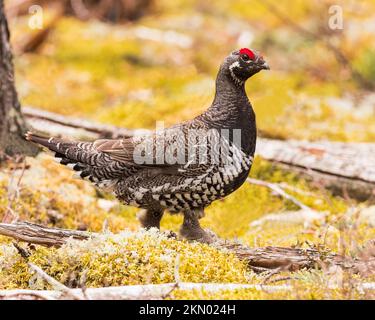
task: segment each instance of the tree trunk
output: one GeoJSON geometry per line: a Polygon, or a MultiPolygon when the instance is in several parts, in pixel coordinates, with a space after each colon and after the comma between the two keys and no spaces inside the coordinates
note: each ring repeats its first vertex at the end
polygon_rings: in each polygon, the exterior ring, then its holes
{"type": "Polygon", "coordinates": [[[21,113],[20,105],[14,83],[14,74],[11,49],[9,41],[9,32],[8,25],[4,11],[4,1],[0,0],[0,160],[4,159],[7,156],[15,156],[19,154],[34,155],[37,153],[38,148],[31,144],[26,142],[22,137],[26,130],[26,125],[21,113]]]}

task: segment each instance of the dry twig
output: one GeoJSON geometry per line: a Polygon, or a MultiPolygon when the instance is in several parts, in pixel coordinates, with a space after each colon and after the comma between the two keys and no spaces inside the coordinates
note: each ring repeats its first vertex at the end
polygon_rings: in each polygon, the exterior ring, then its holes
{"type": "Polygon", "coordinates": [[[94,235],[87,232],[72,230],[45,227],[40,225],[26,222],[18,222],[12,224],[0,223],[0,234],[6,236],[11,237],[17,240],[49,247],[50,246],[54,246],[59,247],[64,244],[70,238],[81,240],[84,240],[89,238],[94,235]]]}
{"type": "MultiPolygon", "coordinates": [[[[130,285],[130,286],[95,288],[88,288],[87,292],[92,299],[99,300],[103,299],[120,300],[128,300],[163,299],[163,297],[175,287],[175,283],[166,283],[164,284],[130,285]]],[[[293,288],[289,285],[268,285],[246,284],[220,283],[188,283],[184,282],[179,285],[179,290],[203,290],[207,292],[217,292],[223,290],[239,290],[247,289],[261,291],[272,292],[289,291],[293,288]]],[[[5,299],[17,297],[21,298],[34,295],[39,298],[42,297],[45,299],[56,299],[67,298],[61,296],[61,292],[52,290],[30,290],[19,289],[15,290],[0,290],[0,299],[5,299]]],[[[357,290],[375,290],[375,283],[362,283],[355,286],[357,290]]],[[[81,289],[69,289],[82,300],[84,298],[81,289]]],[[[337,289],[337,287],[333,286],[329,289],[337,289]]]]}
{"type": "Polygon", "coordinates": [[[12,188],[14,177],[16,172],[16,168],[15,167],[13,171],[10,180],[8,184],[8,200],[7,209],[3,217],[2,222],[5,223],[13,223],[17,221],[18,220],[18,216],[13,209],[14,202],[19,198],[20,192],[21,181],[24,175],[24,174],[26,167],[26,162],[24,158],[23,160],[22,170],[20,175],[21,176],[19,176],[14,188],[12,188]]]}
{"type": "Polygon", "coordinates": [[[305,205],[298,200],[294,197],[287,193],[277,184],[264,181],[252,178],[247,178],[247,182],[251,184],[265,187],[269,188],[278,194],[287,199],[291,201],[295,204],[302,209],[310,211],[314,211],[313,209],[305,205]]]}
{"type": "Polygon", "coordinates": [[[77,294],[76,292],[69,288],[50,276],[37,266],[35,264],[28,262],[28,267],[36,273],[44,280],[54,288],[59,291],[68,298],[70,298],[74,300],[81,300],[82,296],[77,294]]]}

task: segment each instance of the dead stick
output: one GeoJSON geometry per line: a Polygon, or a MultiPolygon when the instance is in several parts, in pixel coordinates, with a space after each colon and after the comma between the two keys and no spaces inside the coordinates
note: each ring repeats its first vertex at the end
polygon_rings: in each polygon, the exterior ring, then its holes
{"type": "Polygon", "coordinates": [[[34,264],[29,262],[28,265],[31,269],[35,272],[44,280],[48,283],[55,289],[62,292],[64,294],[68,297],[70,297],[74,299],[75,300],[81,300],[82,298],[76,294],[73,290],[67,287],[52,277],[50,276],[40,268],[34,264]]]}
{"type": "MultiPolygon", "coordinates": [[[[102,138],[104,137],[108,138],[112,138],[125,137],[133,136],[136,132],[135,130],[124,129],[111,125],[107,125],[96,123],[95,122],[71,117],[64,116],[59,114],[30,107],[23,107],[22,111],[28,120],[34,127],[34,123],[38,124],[38,121],[45,125],[49,123],[52,125],[64,126],[75,129],[79,130],[83,130],[102,138]]],[[[36,129],[41,129],[41,131],[48,130],[48,126],[46,129],[37,127],[36,129]]],[[[142,128],[141,132],[146,132],[148,131],[142,128]]]]}
{"type": "Polygon", "coordinates": [[[92,234],[83,231],[79,231],[63,229],[58,229],[50,228],[35,224],[26,222],[18,222],[12,224],[0,223],[0,234],[6,236],[22,241],[30,243],[37,244],[49,247],[52,246],[59,247],[64,244],[65,244],[68,239],[71,238],[79,240],[84,240],[90,238],[92,234]]]}
{"type": "Polygon", "coordinates": [[[305,205],[294,197],[284,191],[281,186],[277,184],[264,181],[252,178],[247,178],[247,182],[251,184],[252,184],[269,188],[280,195],[287,199],[291,201],[299,207],[304,210],[310,211],[314,211],[313,209],[305,205]]]}
{"type": "Polygon", "coordinates": [[[0,293],[0,300],[52,300],[51,297],[41,294],[36,290],[34,291],[30,290],[26,291],[22,290],[8,290],[12,292],[8,292],[0,293]]]}
{"type": "MultiPolygon", "coordinates": [[[[137,299],[164,299],[162,298],[175,287],[176,283],[167,283],[163,284],[132,285],[126,286],[112,287],[96,288],[88,288],[87,291],[91,298],[96,300],[105,299],[119,300],[130,299],[136,300],[137,299]]],[[[245,290],[247,289],[260,291],[271,292],[289,291],[292,290],[292,286],[288,285],[270,285],[248,284],[226,283],[188,283],[184,282],[179,284],[179,289],[188,291],[193,290],[203,290],[207,292],[217,292],[223,290],[245,290]]],[[[37,290],[17,289],[15,290],[0,290],[0,299],[14,298],[15,296],[19,298],[36,295],[36,298],[42,297],[45,299],[57,299],[61,298],[61,292],[52,290],[37,290]]],[[[355,286],[358,290],[375,290],[375,283],[360,283],[355,286]]],[[[82,290],[78,289],[69,289],[81,298],[83,298],[82,290]]],[[[330,286],[330,289],[337,289],[337,286],[330,286]]]]}
{"type": "MultiPolygon", "coordinates": [[[[112,287],[96,288],[87,288],[87,294],[93,299],[98,300],[102,299],[121,300],[128,299],[126,300],[162,299],[175,288],[176,283],[167,283],[163,284],[157,284],[135,285],[112,287]]],[[[195,283],[183,282],[179,284],[179,290],[203,290],[209,292],[217,292],[221,290],[229,290],[250,289],[260,291],[266,290],[270,292],[286,291],[291,290],[291,287],[287,285],[274,285],[270,286],[266,285],[230,283],[195,283]]],[[[15,295],[19,296],[17,297],[28,296],[35,294],[41,295],[44,299],[54,299],[67,298],[65,297],[61,297],[61,292],[54,290],[35,290],[18,289],[14,290],[0,290],[0,299],[3,298],[12,297],[15,295]]],[[[81,289],[71,289],[69,290],[82,300],[84,298],[81,289]]]]}

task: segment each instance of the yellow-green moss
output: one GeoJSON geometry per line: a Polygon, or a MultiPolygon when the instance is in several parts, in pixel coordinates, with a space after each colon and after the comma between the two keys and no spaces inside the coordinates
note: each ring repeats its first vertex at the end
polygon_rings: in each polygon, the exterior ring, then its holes
{"type": "MultiPolygon", "coordinates": [[[[179,274],[181,281],[194,282],[224,282],[245,283],[249,277],[245,265],[231,254],[219,251],[207,245],[196,243],[190,243],[171,239],[155,230],[149,231],[140,231],[136,233],[124,232],[115,235],[111,234],[102,234],[100,237],[85,241],[72,241],[58,249],[38,247],[31,251],[30,261],[41,267],[50,275],[69,286],[77,286],[84,275],[86,286],[91,287],[154,283],[165,283],[174,281],[176,259],[178,255],[179,274]]],[[[0,252],[0,288],[30,288],[39,289],[48,288],[47,284],[38,282],[30,284],[33,279],[24,260],[18,254],[15,248],[8,245],[0,245],[0,252]]]]}

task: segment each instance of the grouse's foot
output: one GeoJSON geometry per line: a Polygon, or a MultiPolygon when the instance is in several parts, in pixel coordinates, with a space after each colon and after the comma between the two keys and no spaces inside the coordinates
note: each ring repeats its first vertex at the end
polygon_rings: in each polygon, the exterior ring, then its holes
{"type": "Polygon", "coordinates": [[[137,217],[140,222],[142,227],[148,229],[149,229],[153,227],[160,229],[160,222],[163,215],[163,211],[162,210],[158,210],[142,209],[137,213],[137,217]]]}
{"type": "Polygon", "coordinates": [[[193,241],[193,240],[204,243],[211,243],[215,241],[211,234],[200,227],[199,218],[203,216],[202,211],[204,210],[199,210],[199,212],[188,212],[184,213],[184,220],[182,225],[180,229],[180,236],[186,239],[186,240],[193,241]]]}
{"type": "Polygon", "coordinates": [[[205,229],[193,230],[188,230],[184,228],[180,228],[180,236],[189,241],[196,241],[209,244],[215,242],[215,237],[212,237],[212,235],[204,230],[205,229]]]}

